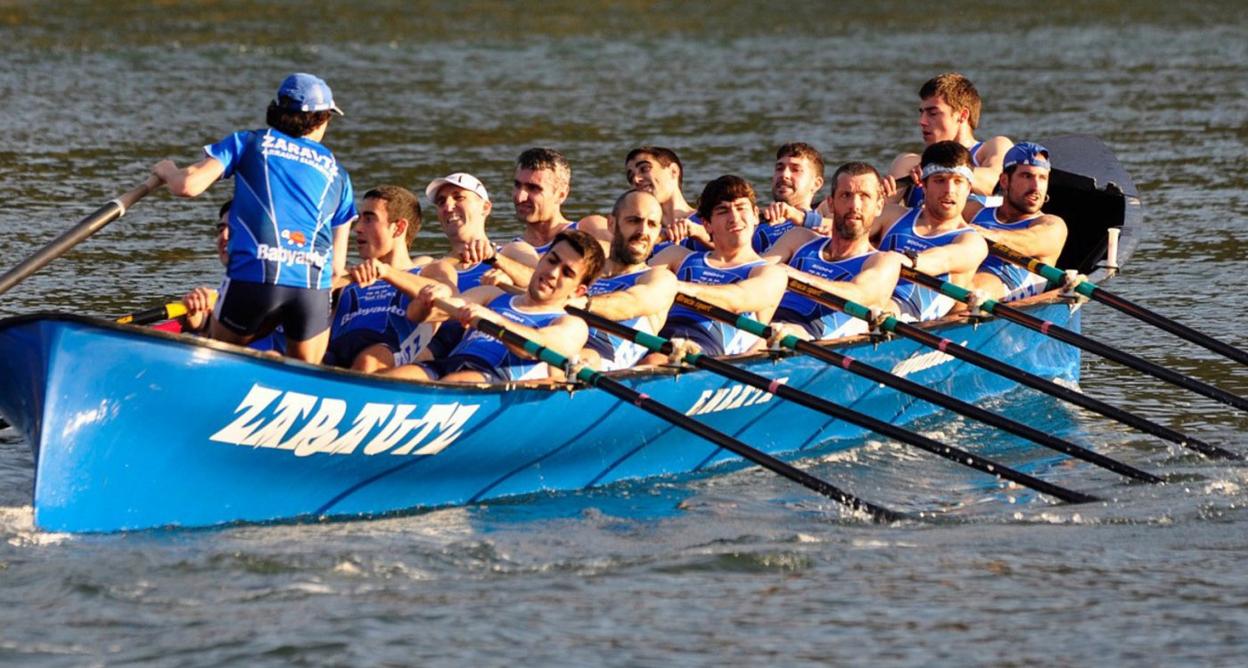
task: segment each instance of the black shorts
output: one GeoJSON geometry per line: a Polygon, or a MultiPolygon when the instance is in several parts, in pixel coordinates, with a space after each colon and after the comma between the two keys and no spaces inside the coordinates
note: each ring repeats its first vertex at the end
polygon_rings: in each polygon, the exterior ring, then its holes
{"type": "Polygon", "coordinates": [[[660,337],[670,339],[676,337],[683,338],[695,343],[699,346],[701,353],[711,357],[724,355],[724,344],[696,323],[680,320],[669,319],[659,333],[660,337]]]}
{"type": "Polygon", "coordinates": [[[215,319],[232,332],[240,336],[265,335],[278,325],[283,326],[287,340],[302,341],[310,339],[327,330],[331,324],[330,291],[233,280],[227,278],[223,281],[214,315],[215,319]]]}
{"type": "Polygon", "coordinates": [[[350,368],[359,354],[366,349],[377,344],[384,344],[392,353],[396,353],[395,347],[386,332],[366,329],[357,329],[332,339],[329,344],[323,364],[345,368],[350,368]]]}

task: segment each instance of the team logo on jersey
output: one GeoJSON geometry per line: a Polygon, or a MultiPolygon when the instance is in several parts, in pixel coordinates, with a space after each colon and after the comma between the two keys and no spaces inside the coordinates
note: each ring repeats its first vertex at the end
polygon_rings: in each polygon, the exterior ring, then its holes
{"type": "Polygon", "coordinates": [[[302,231],[285,229],[281,234],[283,240],[299,247],[304,246],[307,242],[306,237],[302,231]]]}

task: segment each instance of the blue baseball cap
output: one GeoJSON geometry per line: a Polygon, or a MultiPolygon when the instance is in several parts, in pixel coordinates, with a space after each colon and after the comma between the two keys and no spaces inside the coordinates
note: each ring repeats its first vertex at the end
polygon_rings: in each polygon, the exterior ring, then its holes
{"type": "Polygon", "coordinates": [[[283,106],[282,97],[288,98],[283,107],[290,111],[316,112],[323,111],[330,111],[340,115],[345,115],[343,111],[334,103],[331,90],[325,81],[315,75],[304,73],[294,73],[285,78],[279,87],[276,94],[276,100],[279,106],[283,106]]]}
{"type": "Polygon", "coordinates": [[[1018,165],[1034,166],[1048,169],[1051,168],[1048,149],[1036,143],[1030,142],[1021,142],[1011,147],[1005,155],[1002,168],[1006,169],[1018,165]]]}

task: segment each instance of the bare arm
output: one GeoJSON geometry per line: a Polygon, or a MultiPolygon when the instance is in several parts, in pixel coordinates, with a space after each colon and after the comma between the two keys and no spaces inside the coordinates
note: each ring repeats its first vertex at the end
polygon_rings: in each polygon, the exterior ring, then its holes
{"type": "Polygon", "coordinates": [[[815,231],[801,227],[794,227],[781,236],[761,257],[782,264],[788,262],[792,257],[793,253],[807,243],[819,236],[815,231]]]}
{"type": "Polygon", "coordinates": [[[180,169],[170,160],[162,160],[152,167],[152,173],[164,180],[170,193],[179,197],[195,197],[204,192],[224,174],[224,165],[216,159],[211,157],[207,157],[198,162],[180,169]]]}
{"type": "MultiPolygon", "coordinates": [[[[551,349],[568,358],[574,358],[584,346],[588,337],[588,327],[583,320],[569,315],[560,317],[545,327],[535,328],[519,324],[500,315],[478,303],[468,302],[453,315],[462,321],[489,320],[540,345],[551,349]]],[[[526,351],[507,345],[510,349],[527,357],[532,357],[526,351]]],[[[435,307],[435,313],[441,309],[435,307]]]]}
{"type": "Polygon", "coordinates": [[[977,153],[980,165],[973,168],[972,191],[979,194],[988,195],[992,193],[998,183],[1001,172],[1005,154],[1013,144],[1010,140],[1001,135],[985,141],[977,153]]]}
{"type": "Polygon", "coordinates": [[[333,228],[333,277],[341,276],[346,274],[347,258],[352,224],[348,222],[333,228]]]}
{"type": "Polygon", "coordinates": [[[648,260],[647,264],[653,267],[657,267],[662,266],[673,272],[677,271],[684,260],[692,251],[677,245],[673,245],[666,248],[662,251],[648,260]]]}
{"type": "Polygon", "coordinates": [[[785,271],[793,277],[848,300],[870,307],[879,307],[887,305],[898,280],[903,256],[890,252],[878,253],[864,264],[861,271],[850,281],[833,281],[786,266],[785,271]]]}
{"type": "Polygon", "coordinates": [[[670,308],[676,294],[678,283],[674,275],[664,267],[655,267],[650,270],[629,289],[596,296],[592,298],[589,311],[613,321],[620,321],[643,316],[648,316],[658,313],[665,314],[670,308]]]}
{"type": "Polygon", "coordinates": [[[1067,237],[1067,227],[1060,217],[1045,214],[1027,227],[1019,230],[988,229],[972,226],[986,239],[1000,243],[1029,256],[1035,257],[1048,264],[1055,263],[1063,248],[1067,237]]]}
{"type": "Polygon", "coordinates": [[[686,282],[679,282],[679,288],[681,292],[737,313],[757,313],[760,320],[769,321],[780,301],[787,285],[787,272],[778,265],[768,264],[754,269],[747,279],[734,283],[722,285],[710,285],[686,282]]]}
{"type": "Polygon", "coordinates": [[[927,249],[917,254],[914,267],[918,271],[933,275],[949,273],[955,283],[966,284],[987,255],[987,246],[982,236],[968,228],[968,232],[959,235],[955,241],[946,245],[927,249]]]}

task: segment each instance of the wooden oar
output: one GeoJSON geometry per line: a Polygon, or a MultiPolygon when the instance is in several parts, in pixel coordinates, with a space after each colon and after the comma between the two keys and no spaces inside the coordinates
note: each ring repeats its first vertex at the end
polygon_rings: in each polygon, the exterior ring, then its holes
{"type": "MultiPolygon", "coordinates": [[[[918,327],[887,316],[875,324],[885,331],[894,333],[1022,384],[1137,429],[1209,456],[1230,459],[1241,459],[1236,453],[1217,447],[1076,391],[999,361],[918,327]]],[[[841,310],[854,317],[872,322],[873,314],[868,308],[796,279],[790,278],[788,284],[789,289],[822,304],[841,310]]]]}
{"type": "MultiPolygon", "coordinates": [[[[472,323],[477,329],[507,344],[521,349],[536,358],[557,367],[568,369],[569,375],[588,385],[597,387],[622,400],[632,404],[678,427],[703,438],[773,472],[851,508],[866,513],[877,521],[892,522],[909,519],[908,515],[888,509],[850,494],[821,479],[686,416],[680,412],[626,386],[587,367],[571,370],[569,359],[558,353],[493,322],[478,319],[472,323]]],[[[449,312],[457,309],[455,304],[439,299],[435,303],[441,309],[449,312]]]]}
{"type": "MultiPolygon", "coordinates": [[[[792,335],[780,337],[779,343],[785,347],[821,360],[873,381],[1034,442],[1038,444],[1093,464],[1132,479],[1153,483],[1164,482],[1159,477],[1029,426],[919,384],[913,381],[792,335]]],[[[776,332],[773,328],[763,323],[685,294],[677,294],[676,302],[709,317],[770,341],[776,332]]]]}
{"type": "Polygon", "coordinates": [[[121,316],[116,319],[117,324],[146,325],[180,317],[187,314],[187,307],[181,302],[172,302],[159,306],[153,307],[130,314],[121,316]]]}
{"type": "Polygon", "coordinates": [[[0,294],[5,293],[15,285],[40,269],[113,221],[123,216],[128,209],[162,183],[161,179],[152,174],[144,183],[115,199],[110,201],[63,233],[43,248],[0,277],[0,294]]]}
{"type": "MultiPolygon", "coordinates": [[[[781,383],[701,353],[686,353],[683,360],[692,365],[757,388],[816,411],[858,426],[963,465],[1018,484],[1071,503],[1097,502],[1097,497],[1054,485],[991,460],[934,440],[781,383]]],[[[567,311],[585,320],[593,327],[614,333],[655,352],[671,355],[675,349],[670,340],[651,334],[645,333],[578,308],[568,306],[567,311]]]]}
{"type": "MultiPolygon", "coordinates": [[[[980,309],[1086,351],[1136,370],[1169,383],[1242,410],[1248,411],[1248,399],[1244,398],[1113,347],[1047,321],[1042,320],[990,299],[978,303],[980,309]]],[[[970,291],[962,287],[904,266],[901,270],[902,278],[934,290],[963,303],[970,303],[975,297],[970,291]]]]}
{"type": "MultiPolygon", "coordinates": [[[[1089,281],[1082,281],[1074,289],[1079,294],[1108,305],[1117,310],[1240,363],[1248,365],[1248,352],[1219,340],[1176,321],[1132,302],[1089,281]]],[[[1062,270],[1025,255],[998,242],[988,241],[989,250],[994,255],[1025,268],[1051,282],[1061,284],[1067,275],[1062,270]]]]}

